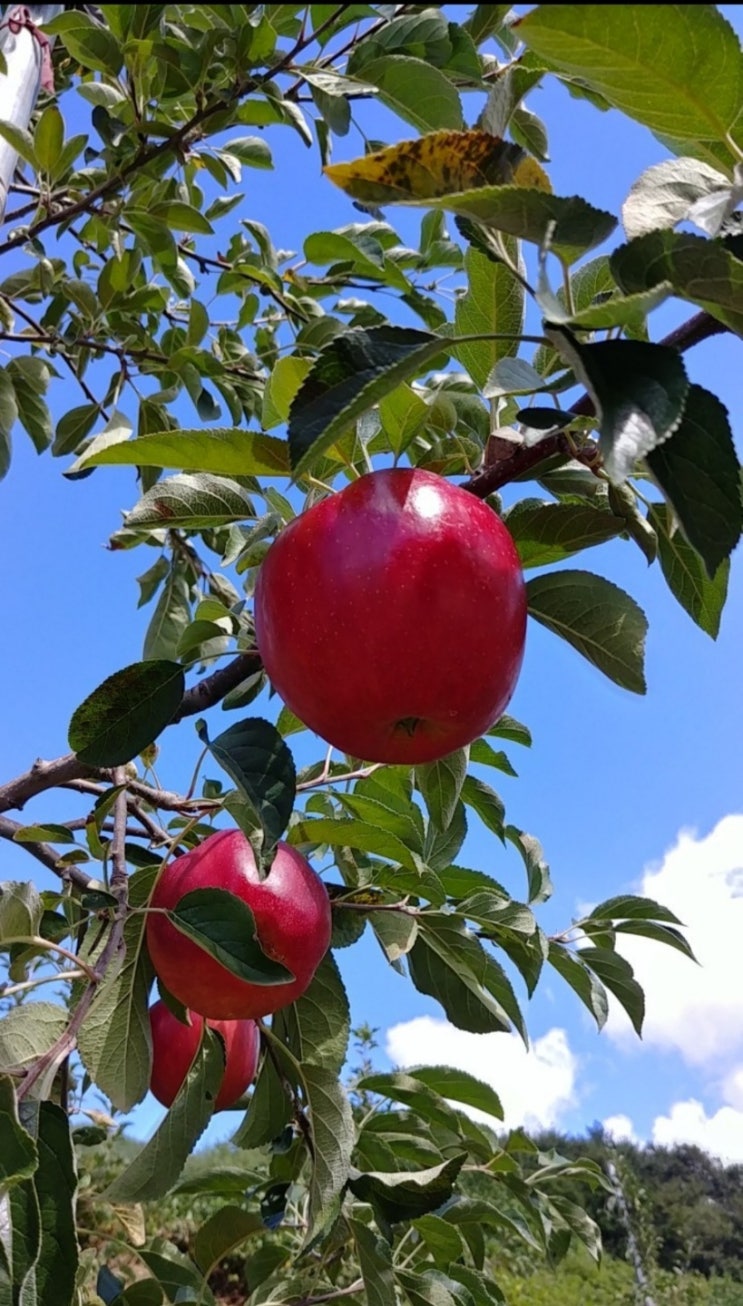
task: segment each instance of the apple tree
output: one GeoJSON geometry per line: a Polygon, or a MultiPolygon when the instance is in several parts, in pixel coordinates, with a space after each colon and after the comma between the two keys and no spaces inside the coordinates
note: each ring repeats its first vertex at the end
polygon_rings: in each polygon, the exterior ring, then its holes
{"type": "Polygon", "coordinates": [[[643,694],[646,616],[632,597],[573,556],[617,538],[655,565],[693,622],[716,636],[742,520],[739,465],[724,404],[687,377],[683,354],[714,333],[743,333],[743,243],[738,215],[743,159],[743,60],[736,35],[714,6],[541,5],[517,17],[506,5],[109,5],[5,9],[3,78],[17,81],[22,41],[30,41],[41,88],[0,122],[9,190],[0,242],[0,468],[6,473],[18,427],[74,481],[116,464],[129,510],[111,525],[110,548],[142,554],[143,657],[114,671],[69,710],[69,751],[51,760],[18,759],[18,775],[0,785],[0,837],[20,845],[54,879],[0,884],[0,1303],[213,1302],[210,1272],[245,1243],[249,1301],[319,1303],[352,1296],[375,1306],[488,1306],[503,1299],[488,1249],[514,1238],[554,1261],[577,1239],[598,1254],[596,1227],[564,1187],[571,1174],[605,1183],[598,1166],[540,1154],[522,1131],[505,1131],[498,1096],[487,1083],[444,1066],[354,1076],[346,1070],[351,1016],[337,959],[369,930],[391,964],[463,1031],[527,1033],[523,1007],[544,975],[556,973],[602,1026],[611,994],[641,1031],[645,999],[620,946],[633,933],[690,954],[674,914],[650,899],[613,896],[554,936],[539,923],[551,880],[539,840],[510,821],[492,780],[531,739],[528,727],[503,712],[511,682],[465,738],[417,752],[423,708],[395,705],[398,751],[361,742],[333,709],[347,676],[401,685],[406,635],[431,647],[411,695],[435,683],[433,710],[453,716],[470,675],[434,677],[441,612],[492,632],[495,663],[506,648],[515,680],[524,636],[517,623],[498,643],[497,592],[466,608],[475,520],[505,538],[523,608],[628,693],[643,694]],[[524,100],[545,79],[644,125],[668,155],[636,179],[617,218],[585,197],[554,194],[549,178],[548,129],[524,100]],[[348,222],[304,234],[302,256],[281,252],[239,188],[243,174],[270,186],[272,142],[292,132],[318,157],[317,190],[346,192],[348,222]],[[373,573],[403,510],[367,517],[359,504],[393,472],[461,504],[445,567],[422,532],[420,578],[399,562],[373,573]],[[230,1166],[181,1175],[214,1110],[232,1043],[217,1019],[256,1021],[236,1092],[244,1107],[230,1166]],[[127,1164],[110,1167],[111,1137],[153,1083],[153,1030],[171,1104],[162,1125],[127,1164]],[[185,1249],[151,1233],[147,1205],[173,1191],[194,1193],[200,1216],[185,1249]],[[155,768],[159,737],[175,734],[197,777],[185,792],[155,768]],[[458,861],[469,822],[488,832],[501,878],[458,861]],[[377,641],[341,604],[373,574],[377,641]],[[673,298],[690,308],[666,339],[653,334],[651,310],[673,298]],[[107,1249],[75,1214],[97,1205],[119,1223],[107,1249]],[[348,504],[359,545],[310,529],[348,504]],[[297,622],[315,613],[319,647],[302,663],[297,622]],[[409,209],[420,210],[416,248],[398,234],[409,209]],[[307,596],[321,550],[326,604],[307,596]],[[44,797],[68,800],[66,819],[44,818],[44,797]],[[331,705],[326,717],[303,721],[298,702],[331,705]],[[426,593],[407,629],[394,615],[426,593]],[[274,584],[272,617],[254,601],[274,584]],[[203,870],[169,891],[185,865],[203,870]]]}

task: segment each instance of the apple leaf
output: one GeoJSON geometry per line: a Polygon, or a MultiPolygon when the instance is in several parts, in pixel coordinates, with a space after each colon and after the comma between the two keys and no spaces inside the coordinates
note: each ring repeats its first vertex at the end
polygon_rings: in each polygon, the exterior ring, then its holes
{"type": "Polygon", "coordinates": [[[439,70],[423,60],[402,55],[388,55],[365,64],[361,70],[364,79],[378,87],[379,99],[399,117],[423,133],[445,129],[460,130],[463,125],[460,97],[452,82],[439,70]]]}
{"type": "MultiPolygon", "coordinates": [[[[0,1189],[6,1194],[8,1186],[30,1178],[38,1164],[38,1153],[34,1141],[21,1124],[18,1115],[18,1108],[13,1081],[7,1076],[0,1074],[0,1189]]],[[[0,1212],[3,1201],[8,1199],[6,1195],[0,1198],[0,1212]]]]}
{"type": "Polygon", "coordinates": [[[703,560],[709,577],[715,577],[722,562],[735,548],[743,527],[743,504],[738,485],[740,470],[727,412],[717,397],[698,385],[692,385],[689,390],[681,423],[670,439],[648,454],[647,461],[653,476],[671,505],[687,539],[703,560]]]}
{"type": "Polygon", "coordinates": [[[606,472],[613,482],[621,483],[632,473],[638,460],[669,438],[680,424],[689,385],[684,366],[678,351],[668,346],[626,340],[606,341],[585,345],[567,331],[552,327],[547,333],[586,388],[595,405],[600,433],[599,444],[606,472]]]}
{"type": "Polygon", "coordinates": [[[209,888],[194,890],[182,896],[175,907],[167,912],[167,919],[183,934],[240,979],[255,984],[272,986],[293,981],[294,976],[288,969],[265,954],[258,941],[253,913],[245,902],[223,889],[209,888]]]}
{"type": "MultiPolygon", "coordinates": [[[[43,903],[36,886],[29,882],[2,881],[0,885],[0,947],[4,938],[37,935],[43,911],[43,903]]],[[[40,833],[33,842],[41,841],[51,836],[40,833]]],[[[26,830],[34,827],[25,827],[16,833],[15,838],[26,830]]]]}
{"type": "Polygon", "coordinates": [[[705,146],[714,145],[728,166],[736,159],[727,140],[740,132],[740,105],[743,98],[743,74],[739,42],[733,28],[714,6],[641,7],[632,4],[603,7],[593,5],[541,4],[517,23],[517,34],[554,69],[601,95],[608,103],[648,127],[675,151],[677,142],[686,142],[685,153],[709,156],[705,146]]]}
{"type": "Polygon", "coordinates": [[[198,529],[228,525],[254,516],[254,508],[246,490],[235,481],[206,473],[194,473],[174,476],[156,483],[124,518],[124,527],[133,530],[146,530],[160,528],[175,528],[198,529]]]}
{"type": "MultiPolygon", "coordinates": [[[[257,854],[267,865],[293,811],[296,792],[296,771],[292,753],[274,725],[261,718],[247,718],[224,731],[213,740],[209,741],[205,723],[200,721],[197,727],[199,736],[222,767],[236,784],[242,803],[247,810],[245,823],[240,822],[257,854]]],[[[231,810],[239,818],[241,804],[231,810]]]]}
{"type": "MultiPolygon", "coordinates": [[[[477,341],[457,346],[454,351],[456,358],[467,370],[477,386],[482,388],[498,361],[515,353],[518,347],[518,336],[523,329],[524,291],[504,261],[497,262],[471,247],[466,252],[464,262],[468,283],[467,294],[457,298],[455,308],[455,328],[458,335],[497,334],[514,338],[477,341]]],[[[513,262],[517,262],[516,250],[512,248],[513,262]]]]}
{"type": "Polygon", "coordinates": [[[504,521],[516,545],[523,568],[548,565],[560,561],[581,550],[597,545],[617,536],[625,527],[624,521],[610,513],[602,512],[588,505],[546,502],[534,499],[526,499],[519,502],[505,514],[504,521]]]}
{"type": "Polygon", "coordinates": [[[256,1213],[234,1205],[227,1205],[214,1212],[200,1227],[194,1235],[192,1246],[192,1256],[201,1269],[206,1280],[219,1262],[253,1234],[266,1234],[265,1226],[260,1216],[256,1213]]]}
{"type": "Polygon", "coordinates": [[[126,465],[177,468],[184,472],[202,472],[220,476],[284,476],[289,474],[286,444],[283,440],[255,431],[242,428],[209,428],[176,430],[148,433],[134,440],[128,440],[81,454],[75,465],[75,470],[104,465],[126,465]]]}
{"type": "Polygon", "coordinates": [[[689,544],[680,530],[674,528],[673,514],[664,503],[651,507],[648,519],[657,534],[659,559],[662,571],[671,592],[700,628],[714,639],[718,636],[722,612],[727,595],[730,566],[729,558],[724,558],[711,578],[698,552],[689,544]]]}
{"type": "Polygon", "coordinates": [[[70,1014],[60,1005],[44,1001],[40,1001],[14,1007],[0,1019],[0,1071],[27,1069],[40,1057],[48,1053],[66,1029],[70,1014]]]}
{"type": "Polygon", "coordinates": [[[504,1118],[502,1103],[498,1095],[490,1085],[464,1070],[447,1066],[427,1066],[412,1069],[413,1076],[448,1101],[455,1101],[483,1112],[501,1120],[504,1118]]]}
{"type": "Polygon", "coordinates": [[[465,748],[457,750],[436,762],[415,767],[416,782],[423,796],[431,821],[442,831],[448,828],[453,818],[466,776],[469,759],[469,750],[465,748]]]}
{"type": "Polygon", "coordinates": [[[580,948],[579,953],[581,959],[618,1000],[626,1012],[637,1034],[641,1036],[645,1010],[644,994],[642,988],[634,978],[633,968],[626,959],[613,950],[590,946],[580,948]]]}
{"type": "MultiPolygon", "coordinates": [[[[134,910],[128,915],[124,930],[124,948],[109,964],[78,1036],[78,1050],[85,1069],[93,1082],[119,1111],[129,1111],[144,1098],[149,1087],[151,1067],[151,1035],[148,1008],[148,999],[153,973],[145,943],[146,916],[142,910],[148,904],[159,868],[155,865],[134,871],[129,880],[129,904],[134,910]]],[[[85,958],[90,964],[105,946],[107,931],[99,940],[95,954],[84,953],[85,958]]]]}
{"type": "Polygon", "coordinates": [[[421,857],[390,831],[362,820],[325,818],[309,819],[305,818],[293,825],[289,833],[290,842],[296,846],[307,843],[326,844],[332,847],[349,847],[381,856],[397,862],[411,871],[419,873],[423,870],[421,857]]]}
{"type": "Polygon", "coordinates": [[[287,1087],[296,1088],[296,1082],[289,1077],[289,1073],[280,1074],[272,1056],[265,1055],[252,1093],[247,1111],[231,1142],[234,1146],[248,1150],[266,1145],[278,1138],[292,1117],[294,1105],[287,1087]]]}
{"type": "Polygon", "coordinates": [[[527,873],[528,893],[528,903],[539,903],[547,901],[551,896],[553,890],[549,867],[545,860],[541,844],[535,837],[520,830],[515,825],[507,825],[504,829],[504,836],[517,850],[521,856],[527,873]]]}
{"type": "Polygon", "coordinates": [[[533,578],[527,582],[528,611],[532,617],[567,641],[609,678],[622,687],[640,694],[646,693],[644,673],[644,644],[648,623],[643,611],[626,592],[602,577],[584,571],[562,570],[533,578]]]}
{"type": "Polygon", "coordinates": [[[358,1084],[362,1091],[375,1093],[386,1099],[401,1103],[408,1110],[438,1130],[458,1134],[460,1118],[455,1110],[435,1086],[418,1077],[418,1071],[404,1072],[397,1071],[390,1073],[374,1073],[363,1077],[358,1084]]]}
{"type": "Polygon", "coordinates": [[[103,1200],[128,1203],[158,1199],[168,1192],[180,1174],[187,1158],[209,1122],[214,1109],[214,1103],[224,1075],[224,1047],[222,1041],[204,1024],[201,1044],[187,1075],[167,1115],[153,1136],[132,1161],[110,1184],[103,1195],[103,1200]]]}
{"type": "Polygon", "coordinates": [[[614,250],[610,259],[611,270],[620,286],[629,294],[640,292],[664,282],[670,283],[676,295],[700,306],[738,335],[743,335],[743,260],[737,258],[722,242],[695,235],[662,229],[639,237],[614,250]]]}
{"type": "Polygon", "coordinates": [[[419,935],[408,957],[411,977],[418,990],[436,999],[442,1006],[448,1018],[457,1028],[476,1033],[511,1031],[513,1022],[526,1040],[522,1016],[510,982],[501,967],[473,934],[458,919],[428,912],[419,922],[419,935]]]}
{"type": "Polygon", "coordinates": [[[690,157],[663,161],[646,169],[633,184],[622,207],[622,221],[628,238],[632,239],[658,229],[675,227],[681,221],[690,217],[698,200],[726,188],[730,194],[730,185],[726,176],[702,161],[690,157]]]}
{"type": "Polygon", "coordinates": [[[411,329],[385,325],[366,330],[358,329],[335,337],[319,354],[310,372],[300,387],[291,406],[288,434],[291,463],[295,477],[302,475],[323,452],[332,446],[350,425],[403,382],[423,371],[430,362],[446,353],[447,342],[429,333],[411,329]]]}
{"type": "Polygon", "coordinates": [[[307,990],[294,1003],[278,1012],[274,1018],[273,1027],[282,1038],[285,1030],[290,1048],[299,1061],[306,1062],[340,1073],[346,1059],[350,1029],[350,1011],[348,999],[338,966],[329,952],[321,962],[307,990]]]}
{"type": "Polygon", "coordinates": [[[580,952],[576,952],[559,943],[549,942],[548,961],[575,992],[593,1016],[599,1029],[603,1028],[608,1017],[608,1000],[604,986],[588,967],[580,952]]]}
{"type": "Polygon", "coordinates": [[[378,1236],[370,1226],[354,1218],[348,1221],[355,1243],[367,1306],[397,1306],[391,1248],[387,1240],[378,1236]]]}
{"type": "Polygon", "coordinates": [[[95,689],[73,713],[68,732],[68,742],[80,761],[93,766],[110,767],[128,762],[154,741],[172,719],[182,700],[185,681],[183,667],[167,659],[134,663],[111,675],[95,689]]]}
{"type": "Polygon", "coordinates": [[[359,1200],[371,1204],[377,1218],[381,1218],[383,1227],[414,1219],[439,1208],[451,1197],[454,1184],[466,1158],[464,1151],[435,1166],[423,1170],[382,1173],[376,1172],[354,1173],[349,1182],[349,1188],[359,1200]]]}
{"type": "Polygon", "coordinates": [[[3,1218],[3,1246],[9,1233],[13,1259],[13,1275],[20,1293],[14,1300],[33,1302],[35,1306],[57,1306],[74,1300],[79,1256],[75,1220],[75,1202],[77,1190],[76,1165],[67,1112],[51,1101],[33,1102],[22,1102],[19,1112],[20,1123],[34,1142],[38,1153],[38,1165],[29,1179],[13,1186],[6,1199],[0,1198],[0,1212],[3,1218]],[[11,1230],[7,1229],[6,1220],[9,1215],[11,1230]]]}

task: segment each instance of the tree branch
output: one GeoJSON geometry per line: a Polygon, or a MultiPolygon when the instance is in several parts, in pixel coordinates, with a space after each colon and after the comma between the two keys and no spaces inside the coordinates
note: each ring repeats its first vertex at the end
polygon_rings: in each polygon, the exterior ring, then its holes
{"type": "MultiPolygon", "coordinates": [[[[89,884],[90,876],[83,870],[73,865],[60,865],[60,854],[51,846],[43,842],[24,842],[15,845],[32,855],[48,869],[82,890],[86,890],[89,884]]],[[[14,842],[15,833],[22,828],[21,824],[4,816],[0,816],[0,838],[14,842]]]]}
{"type": "Polygon", "coordinates": [[[261,669],[262,663],[257,652],[242,653],[225,666],[205,677],[195,685],[185,692],[181,704],[172,719],[171,724],[175,724],[185,717],[197,714],[215,705],[229,692],[250,676],[261,669]]]}
{"type": "MultiPolygon", "coordinates": [[[[556,454],[570,455],[570,448],[563,432],[559,432],[530,447],[521,445],[513,446],[510,453],[478,471],[462,484],[462,488],[480,498],[484,498],[504,485],[524,476],[556,454]]],[[[702,310],[665,336],[659,343],[683,352],[711,337],[729,330],[726,325],[702,310]]],[[[572,412],[582,415],[591,415],[595,410],[591,397],[586,392],[571,407],[572,412]]]]}

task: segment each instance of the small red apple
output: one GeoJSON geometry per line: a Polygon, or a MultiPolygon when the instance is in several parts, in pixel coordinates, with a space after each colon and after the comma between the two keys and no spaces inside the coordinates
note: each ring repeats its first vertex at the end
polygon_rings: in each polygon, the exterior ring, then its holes
{"type": "Polygon", "coordinates": [[[233,893],[250,907],[254,917],[257,937],[265,954],[282,964],[296,977],[293,981],[275,985],[260,985],[240,979],[176,929],[163,914],[148,913],[146,928],[147,944],[154,969],[170,993],[183,1005],[205,1017],[224,1020],[258,1019],[291,1003],[306,990],[330,943],[331,911],[327,889],[306,860],[293,847],[280,842],[265,880],[259,878],[252,846],[240,830],[222,830],[208,837],[196,848],[168,863],[158,880],[149,906],[172,910],[183,896],[197,889],[218,888],[233,893]]]}
{"type": "Polygon", "coordinates": [[[526,594],[519,558],[510,533],[490,506],[427,470],[402,468],[370,472],[300,515],[277,538],[262,563],[255,592],[255,625],[258,648],[269,678],[289,708],[310,728],[340,750],[367,761],[404,764],[428,763],[472,742],[499,718],[513,693],[522,662],[526,623],[526,594]]]}
{"type": "MultiPolygon", "coordinates": [[[[158,1001],[149,1009],[153,1046],[153,1058],[150,1087],[153,1094],[163,1106],[171,1106],[187,1074],[196,1054],[202,1034],[203,1018],[196,1013],[190,1013],[191,1026],[184,1025],[173,1015],[164,1002],[158,1001]]],[[[215,1111],[228,1109],[242,1096],[255,1077],[259,1054],[259,1030],[253,1020],[229,1021],[208,1020],[207,1025],[221,1035],[224,1041],[226,1058],[224,1076],[215,1103],[215,1111]]]]}

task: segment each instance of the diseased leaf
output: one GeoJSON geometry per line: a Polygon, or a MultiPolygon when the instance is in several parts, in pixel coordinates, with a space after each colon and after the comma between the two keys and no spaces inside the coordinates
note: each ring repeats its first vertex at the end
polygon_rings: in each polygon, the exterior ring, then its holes
{"type": "Polygon", "coordinates": [[[131,530],[184,527],[190,529],[224,526],[254,516],[253,506],[245,490],[235,482],[206,473],[199,473],[172,477],[156,483],[124,518],[124,526],[131,530]]]}
{"type": "Polygon", "coordinates": [[[182,700],[184,689],[184,671],[179,664],[165,659],[131,664],[107,678],[73,713],[68,732],[69,745],[81,762],[95,766],[112,767],[128,762],[153,742],[173,717],[182,700]]]}

